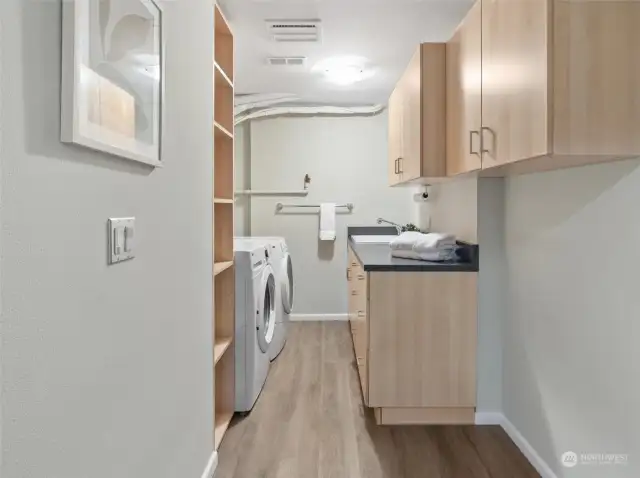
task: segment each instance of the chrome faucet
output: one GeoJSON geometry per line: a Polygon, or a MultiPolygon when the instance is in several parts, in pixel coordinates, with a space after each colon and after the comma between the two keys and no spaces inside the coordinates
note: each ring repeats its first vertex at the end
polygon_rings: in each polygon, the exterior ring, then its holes
{"type": "Polygon", "coordinates": [[[400,225],[396,223],[386,220],[382,218],[378,218],[377,220],[377,224],[380,224],[385,223],[394,226],[396,229],[399,236],[403,231],[403,227],[400,225]]]}

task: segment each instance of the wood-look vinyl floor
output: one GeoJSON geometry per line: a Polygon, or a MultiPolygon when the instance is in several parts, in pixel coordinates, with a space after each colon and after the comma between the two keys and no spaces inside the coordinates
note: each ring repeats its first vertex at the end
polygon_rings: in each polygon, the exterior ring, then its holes
{"type": "Polygon", "coordinates": [[[320,323],[292,323],[286,347],[272,367],[265,387],[252,412],[245,418],[235,417],[219,449],[219,463],[215,478],[531,478],[540,477],[499,426],[417,426],[399,427],[377,426],[370,409],[363,407],[348,322],[324,322],[320,323]]]}

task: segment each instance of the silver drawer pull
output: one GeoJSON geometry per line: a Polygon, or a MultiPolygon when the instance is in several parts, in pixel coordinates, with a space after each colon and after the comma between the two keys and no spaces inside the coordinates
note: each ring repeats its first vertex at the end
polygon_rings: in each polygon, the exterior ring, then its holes
{"type": "Polygon", "coordinates": [[[352,290],[351,293],[352,297],[353,296],[359,295],[358,294],[356,290],[352,290]]]}
{"type": "Polygon", "coordinates": [[[364,318],[365,316],[365,312],[361,311],[358,311],[358,317],[360,318],[364,318]]]}
{"type": "Polygon", "coordinates": [[[365,274],[358,274],[358,280],[364,280],[365,278],[365,274]]]}

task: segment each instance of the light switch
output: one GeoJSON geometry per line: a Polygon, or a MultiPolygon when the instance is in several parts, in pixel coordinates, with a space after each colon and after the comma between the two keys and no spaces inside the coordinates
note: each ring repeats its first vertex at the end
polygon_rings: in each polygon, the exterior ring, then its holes
{"type": "Polygon", "coordinates": [[[125,226],[124,231],[124,251],[126,252],[130,252],[133,250],[133,246],[134,230],[133,226],[125,226]]]}
{"type": "Polygon", "coordinates": [[[128,218],[110,218],[108,221],[108,249],[109,247],[108,260],[109,264],[113,264],[134,258],[134,242],[135,218],[130,217],[128,218]]]}

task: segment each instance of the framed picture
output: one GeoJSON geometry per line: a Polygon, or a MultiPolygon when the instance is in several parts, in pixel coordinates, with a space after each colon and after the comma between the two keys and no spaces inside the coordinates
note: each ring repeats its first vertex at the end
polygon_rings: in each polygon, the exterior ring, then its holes
{"type": "Polygon", "coordinates": [[[61,138],[63,142],[72,143],[154,166],[161,166],[161,153],[164,83],[164,47],[162,33],[162,12],[154,0],[66,0],[63,4],[63,37],[61,115],[61,138]]]}

